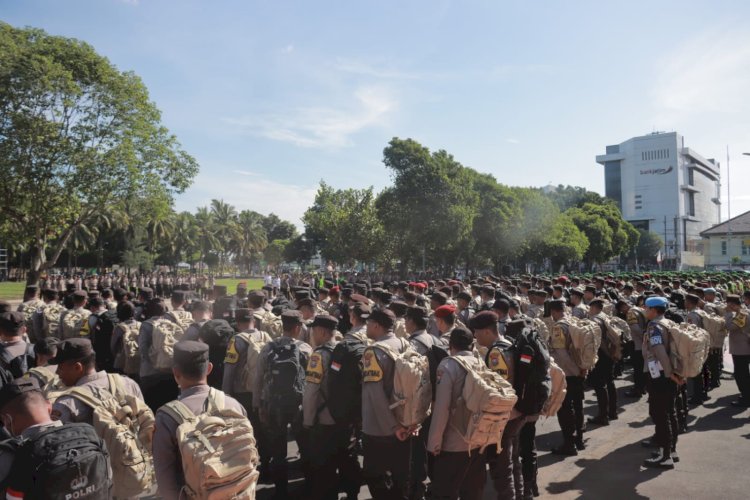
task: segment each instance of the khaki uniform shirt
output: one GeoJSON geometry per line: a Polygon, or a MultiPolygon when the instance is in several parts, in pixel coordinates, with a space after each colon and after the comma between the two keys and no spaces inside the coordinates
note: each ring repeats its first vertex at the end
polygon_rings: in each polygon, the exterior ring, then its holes
{"type": "Polygon", "coordinates": [[[632,340],[633,339],[635,351],[642,351],[643,343],[644,330],[646,326],[646,320],[643,312],[639,309],[632,308],[627,312],[626,320],[629,326],[632,340]]]}
{"type": "Polygon", "coordinates": [[[327,375],[330,364],[331,355],[336,344],[333,339],[315,349],[309,358],[306,371],[305,386],[303,394],[303,426],[308,427],[315,425],[335,425],[334,421],[327,406],[327,402],[331,395],[327,394],[327,375]]]}
{"type": "Polygon", "coordinates": [[[423,356],[427,354],[431,347],[440,342],[437,338],[429,334],[424,330],[419,330],[412,333],[408,338],[411,347],[423,356]]]}
{"type": "Polygon", "coordinates": [[[460,357],[478,370],[482,368],[482,362],[470,351],[460,351],[454,356],[449,356],[442,360],[437,370],[436,393],[435,400],[433,404],[432,417],[427,444],[427,450],[433,453],[438,450],[448,452],[468,452],[469,448],[460,431],[464,429],[467,419],[470,415],[463,404],[459,402],[464,385],[467,372],[453,357],[460,357]]]}
{"type": "MultiPolygon", "coordinates": [[[[178,423],[166,412],[157,409],[155,417],[155,428],[153,440],[153,452],[154,466],[158,487],[158,494],[165,499],[171,500],[180,498],[180,492],[185,483],[182,467],[182,463],[177,436],[178,423]]],[[[195,414],[200,416],[204,411],[210,389],[208,385],[198,385],[181,391],[178,400],[195,414]]],[[[245,410],[239,402],[227,395],[225,399],[225,408],[235,410],[246,416],[245,410]]]]}
{"type": "Polygon", "coordinates": [[[409,348],[409,343],[404,339],[398,338],[390,331],[387,335],[377,340],[365,350],[362,360],[363,366],[362,411],[363,415],[362,430],[364,434],[372,436],[392,436],[400,425],[396,420],[390,407],[390,396],[393,390],[394,362],[382,349],[375,347],[380,345],[391,348],[400,353],[409,348]]]}
{"type": "Polygon", "coordinates": [[[725,316],[726,324],[728,329],[729,347],[730,354],[735,355],[750,355],[750,325],[749,314],[747,310],[743,309],[738,313],[727,312],[725,316]]]}

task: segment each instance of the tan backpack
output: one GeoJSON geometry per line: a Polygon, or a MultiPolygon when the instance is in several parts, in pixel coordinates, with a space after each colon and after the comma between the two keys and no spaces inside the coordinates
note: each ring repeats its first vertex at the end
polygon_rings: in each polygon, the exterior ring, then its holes
{"type": "Polygon", "coordinates": [[[629,332],[629,327],[624,321],[614,317],[608,317],[604,318],[606,329],[603,347],[609,357],[616,362],[622,359],[622,343],[625,332],[629,332]]]}
{"type": "Polygon", "coordinates": [[[572,350],[571,355],[578,366],[583,370],[589,370],[595,365],[598,358],[597,353],[601,343],[601,331],[599,324],[587,319],[579,319],[569,316],[560,321],[568,325],[568,330],[572,344],[572,350]]]}
{"type": "Polygon", "coordinates": [[[409,336],[408,332],[406,331],[405,322],[404,318],[397,318],[394,324],[393,330],[396,337],[401,338],[408,338],[409,336]]]}
{"type": "Polygon", "coordinates": [[[73,387],[66,394],[77,399],[88,406],[93,410],[93,426],[96,432],[107,445],[113,475],[116,479],[113,484],[113,496],[117,498],[134,497],[145,493],[151,489],[154,483],[152,449],[152,437],[154,429],[154,415],[145,402],[136,397],[126,393],[119,375],[108,374],[110,390],[92,387],[73,387]]]}
{"type": "Polygon", "coordinates": [[[27,333],[31,334],[33,331],[33,321],[32,319],[35,312],[41,307],[45,305],[43,301],[38,300],[34,300],[27,303],[21,304],[20,311],[24,315],[24,319],[27,329],[27,333]]]}
{"type": "Polygon", "coordinates": [[[549,345],[551,334],[551,330],[554,325],[554,321],[549,317],[545,317],[541,318],[537,317],[538,318],[533,318],[533,325],[537,330],[541,338],[546,345],[549,345]]]}
{"type": "Polygon", "coordinates": [[[65,309],[65,307],[58,303],[52,303],[45,305],[42,309],[42,326],[40,334],[41,338],[56,337],[58,336],[58,329],[62,313],[65,309]]]}
{"type": "Polygon", "coordinates": [[[178,423],[177,434],[185,483],[183,491],[189,499],[214,500],[254,500],[259,473],[257,469],[259,459],[253,429],[246,416],[224,407],[225,396],[223,392],[211,388],[206,403],[206,412],[196,415],[180,401],[172,401],[161,408],[178,423]]]}
{"type": "Polygon", "coordinates": [[[121,323],[116,326],[123,330],[122,343],[122,348],[117,357],[115,367],[121,369],[127,375],[138,375],[140,370],[140,363],[141,359],[139,349],[138,339],[141,325],[138,321],[131,323],[121,323]]]}
{"type": "Polygon", "coordinates": [[[174,322],[164,318],[160,318],[153,321],[152,341],[150,357],[156,370],[165,371],[170,371],[173,366],[174,345],[182,338],[185,332],[181,326],[174,322]]]}
{"type": "Polygon", "coordinates": [[[44,367],[35,367],[30,369],[25,376],[32,376],[36,378],[46,399],[52,404],[61,396],[65,394],[70,388],[64,385],[56,373],[44,367]]]}
{"type": "Polygon", "coordinates": [[[84,309],[77,310],[73,309],[67,311],[62,319],[63,332],[62,339],[68,339],[78,337],[86,337],[91,333],[89,332],[88,319],[91,314],[90,310],[84,309]]]}
{"type": "Polygon", "coordinates": [[[390,357],[394,362],[394,370],[393,389],[390,398],[391,402],[390,407],[396,419],[402,426],[407,427],[420,424],[430,415],[432,398],[432,387],[430,379],[429,363],[428,358],[415,351],[405,339],[399,339],[402,343],[402,351],[398,352],[384,344],[373,344],[373,348],[379,349],[390,357]]]}
{"type": "Polygon", "coordinates": [[[268,337],[262,341],[257,341],[253,339],[250,333],[242,333],[236,334],[240,337],[248,344],[246,355],[246,362],[241,371],[242,386],[246,389],[247,392],[252,392],[253,384],[253,380],[256,375],[258,362],[260,358],[260,354],[262,350],[271,340],[267,333],[262,333],[268,337]]]}
{"type": "Polygon", "coordinates": [[[267,333],[274,339],[278,338],[283,335],[283,327],[281,318],[269,311],[264,310],[263,313],[254,312],[254,316],[256,321],[260,320],[260,326],[258,329],[267,333]]]}
{"type": "Polygon", "coordinates": [[[706,312],[702,310],[695,311],[701,316],[704,328],[707,330],[710,336],[710,344],[712,348],[722,348],[726,337],[728,333],[725,320],[723,317],[706,312]]]}
{"type": "Polygon", "coordinates": [[[192,314],[189,312],[181,310],[175,310],[167,313],[168,316],[172,317],[179,326],[185,331],[193,324],[192,314]]]}
{"type": "Polygon", "coordinates": [[[659,324],[669,332],[670,338],[669,352],[673,372],[684,378],[694,377],[701,373],[710,349],[710,335],[706,330],[691,324],[685,323],[677,324],[670,320],[664,319],[659,324]]]}
{"type": "Polygon", "coordinates": [[[478,447],[481,454],[488,445],[497,445],[499,450],[502,435],[517,399],[516,394],[511,384],[498,373],[491,371],[481,362],[473,366],[459,355],[452,358],[466,371],[466,375],[460,398],[456,405],[458,410],[455,415],[459,416],[462,406],[469,413],[459,420],[459,424],[456,430],[462,435],[470,451],[478,447]]]}
{"type": "Polygon", "coordinates": [[[551,387],[550,394],[540,414],[547,417],[555,416],[561,407],[567,392],[566,388],[567,386],[566,377],[564,372],[554,361],[550,359],[550,366],[549,370],[551,381],[551,387]]]}

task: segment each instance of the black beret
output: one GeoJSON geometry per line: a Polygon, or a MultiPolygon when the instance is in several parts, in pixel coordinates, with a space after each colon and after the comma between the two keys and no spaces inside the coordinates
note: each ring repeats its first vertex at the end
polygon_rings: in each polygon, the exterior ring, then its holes
{"type": "Polygon", "coordinates": [[[405,313],[405,317],[414,319],[417,318],[427,319],[428,315],[426,309],[418,306],[408,306],[408,307],[405,313]]]}
{"type": "Polygon", "coordinates": [[[685,297],[686,300],[689,300],[697,303],[700,299],[697,295],[693,294],[687,294],[685,297]]]}
{"type": "Polygon", "coordinates": [[[496,325],[499,319],[496,313],[489,311],[481,311],[472,317],[470,321],[469,320],[469,325],[472,330],[483,329],[491,327],[496,325]]]}
{"type": "Polygon", "coordinates": [[[322,315],[317,315],[309,326],[312,327],[322,327],[331,330],[335,330],[338,325],[338,320],[334,317],[327,314],[320,314],[322,315]]]}
{"type": "Polygon", "coordinates": [[[209,346],[203,342],[188,340],[184,340],[174,344],[174,365],[178,368],[193,368],[196,364],[208,361],[209,357],[209,346]]]}
{"type": "Polygon", "coordinates": [[[82,290],[77,290],[72,294],[74,298],[78,298],[79,299],[84,298],[88,298],[88,296],[86,292],[82,290]]]}
{"type": "Polygon", "coordinates": [[[455,328],[451,331],[449,340],[449,344],[454,347],[461,350],[469,350],[474,342],[474,337],[471,331],[466,328],[460,326],[455,328]]]}
{"type": "Polygon", "coordinates": [[[174,290],[171,296],[171,299],[177,302],[183,302],[187,299],[187,294],[188,293],[183,290],[174,290]]]}
{"type": "Polygon", "coordinates": [[[465,300],[469,303],[472,299],[471,295],[467,292],[461,292],[457,294],[456,298],[465,300]]]}
{"type": "Polygon", "coordinates": [[[396,318],[392,311],[385,309],[376,309],[370,313],[368,319],[375,322],[388,329],[392,328],[396,318]]]}
{"type": "Polygon", "coordinates": [[[550,310],[563,311],[565,310],[565,305],[566,305],[565,301],[560,299],[561,300],[553,300],[549,302],[549,306],[550,310]]]}
{"type": "Polygon", "coordinates": [[[313,303],[312,299],[308,298],[303,298],[305,299],[297,300],[297,307],[298,309],[302,307],[314,307],[314,303],[313,303]]]}
{"type": "Polygon", "coordinates": [[[39,383],[35,377],[23,376],[25,377],[18,378],[3,386],[0,392],[0,409],[18,396],[29,392],[36,391],[41,394],[41,390],[39,383]]]}
{"type": "Polygon", "coordinates": [[[235,331],[227,321],[223,319],[212,319],[202,325],[199,330],[199,336],[200,340],[214,347],[226,342],[234,335],[235,331]]]}
{"type": "Polygon", "coordinates": [[[448,296],[445,293],[441,292],[436,292],[431,295],[431,300],[433,300],[438,303],[442,305],[446,304],[448,300],[448,296]]]}
{"type": "Polygon", "coordinates": [[[34,354],[40,354],[50,356],[55,352],[58,347],[60,340],[54,337],[48,337],[36,341],[34,344],[34,354]]]}
{"type": "Polygon", "coordinates": [[[362,318],[366,318],[370,316],[371,310],[369,304],[365,304],[357,302],[352,306],[350,307],[350,311],[356,316],[362,318]]]}
{"type": "Polygon", "coordinates": [[[93,308],[102,306],[106,303],[104,301],[101,297],[97,296],[93,296],[89,301],[89,306],[93,308]]]}
{"type": "Polygon", "coordinates": [[[57,347],[57,352],[55,357],[50,360],[50,364],[59,364],[68,361],[80,361],[91,356],[94,352],[91,342],[87,339],[83,338],[70,338],[72,339],[63,340],[57,347]]]}

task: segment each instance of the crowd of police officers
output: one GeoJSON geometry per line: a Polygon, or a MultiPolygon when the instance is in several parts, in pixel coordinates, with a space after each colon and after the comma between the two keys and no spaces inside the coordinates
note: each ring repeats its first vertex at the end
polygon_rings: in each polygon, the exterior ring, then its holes
{"type": "MultiPolygon", "coordinates": [[[[189,283],[177,283],[166,299],[149,286],[105,288],[104,279],[89,287],[73,283],[53,289],[28,286],[20,307],[0,303],[0,335],[4,384],[0,400],[4,432],[18,437],[41,427],[92,421],[91,409],[75,398],[62,394],[50,408],[43,399],[25,398],[22,411],[12,403],[45,385],[40,369],[57,376],[65,386],[109,388],[108,372],[126,373],[124,390],[146,402],[156,414],[153,454],[159,496],[178,499],[184,481],[175,440],[177,424],[158,408],[177,398],[197,414],[203,411],[210,386],[225,392],[228,405],[249,416],[260,452],[260,483],[273,483],[277,499],[289,496],[288,436],[297,441],[304,480],[303,498],[357,498],[364,483],[374,498],[481,498],[488,472],[499,499],[538,497],[535,437],[537,416],[514,412],[505,428],[500,448],[470,449],[452,423],[467,371],[461,367],[488,368],[507,378],[514,371],[502,354],[520,330],[532,326],[534,318],[552,318],[548,347],[552,359],[565,373],[567,392],[557,416],[564,440],[552,452],[570,457],[585,449],[586,426],[605,426],[618,418],[619,404],[614,383],[624,364],[601,353],[593,370],[581,370],[572,351],[566,316],[602,321],[605,309],[628,322],[630,329],[625,358],[633,367],[633,384],[625,396],[637,399],[647,394],[655,434],[643,444],[656,451],[643,462],[646,467],[672,468],[677,460],[677,436],[686,431],[688,406],[702,403],[721,382],[722,349],[712,351],[704,375],[687,381],[674,373],[670,358],[670,337],[660,321],[665,317],[699,324],[698,308],[725,316],[739,397],[732,405],[750,406],[750,322],[746,321],[750,294],[743,279],[714,279],[711,275],[653,276],[647,275],[580,277],[521,276],[382,283],[352,277],[348,280],[299,280],[296,286],[284,290],[268,286],[251,292],[243,282],[231,296],[223,286],[215,285],[206,298],[197,297],[189,283]],[[393,389],[394,360],[378,349],[365,349],[362,359],[361,413],[354,423],[342,424],[331,413],[337,394],[326,394],[328,373],[342,369],[330,356],[340,342],[386,345],[398,353],[410,348],[427,356],[436,345],[449,352],[438,368],[431,416],[420,426],[402,427],[394,416],[388,395],[393,389]],[[272,418],[263,414],[260,398],[267,393],[263,360],[279,349],[295,349],[303,363],[303,387],[274,386],[274,397],[286,398],[285,390],[302,392],[300,404],[272,418]],[[174,369],[167,372],[155,368],[150,355],[154,320],[166,318],[184,326],[184,334],[174,348],[174,369]],[[85,309],[90,311],[87,328],[78,337],[61,340],[59,333],[42,331],[44,311],[60,303],[62,315],[85,309]],[[136,324],[141,366],[127,372],[115,362],[123,348],[122,335],[136,324]],[[265,345],[259,356],[257,377],[247,385],[239,377],[255,342],[265,345]],[[598,415],[584,423],[583,394],[589,386],[597,396],[598,415]],[[99,340],[97,323],[107,316],[121,326],[99,340]],[[38,382],[19,385],[17,378],[31,370],[38,382]]],[[[0,453],[0,477],[6,477],[12,467],[12,458],[0,453]]]]}

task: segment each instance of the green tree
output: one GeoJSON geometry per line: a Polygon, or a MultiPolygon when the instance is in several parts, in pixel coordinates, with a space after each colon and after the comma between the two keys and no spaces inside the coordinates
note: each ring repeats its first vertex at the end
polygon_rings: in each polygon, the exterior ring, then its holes
{"type": "Polygon", "coordinates": [[[639,232],[640,236],[635,251],[637,259],[641,263],[654,262],[657,254],[663,247],[663,240],[657,233],[640,229],[639,232]]]}
{"type": "Polygon", "coordinates": [[[317,243],[324,258],[343,264],[351,264],[355,261],[370,263],[377,257],[384,233],[376,209],[373,188],[358,190],[353,189],[337,190],[321,181],[313,206],[306,211],[303,217],[307,238],[317,243]]]}
{"type": "Polygon", "coordinates": [[[578,228],[585,233],[589,241],[589,247],[585,257],[586,261],[590,264],[601,264],[619,255],[626,254],[638,244],[639,232],[628,222],[623,219],[618,208],[612,204],[598,205],[591,203],[585,203],[581,208],[575,207],[570,209],[566,212],[578,228]]]}
{"type": "Polygon", "coordinates": [[[315,246],[312,242],[308,241],[305,235],[299,235],[293,239],[286,245],[283,257],[286,262],[295,262],[299,264],[303,267],[309,263],[316,254],[315,246]]]}
{"type": "Polygon", "coordinates": [[[273,267],[278,267],[281,262],[283,262],[285,250],[290,240],[274,240],[269,243],[264,252],[264,258],[268,264],[273,267]]]}
{"type": "Polygon", "coordinates": [[[228,204],[222,200],[213,199],[211,203],[211,210],[212,220],[214,227],[214,235],[216,239],[216,244],[213,248],[218,252],[219,262],[219,271],[222,275],[227,255],[231,249],[232,243],[238,238],[240,233],[237,221],[237,212],[234,206],[228,204]]]}
{"type": "Polygon", "coordinates": [[[291,222],[280,219],[275,213],[271,213],[266,217],[261,216],[261,223],[266,233],[268,241],[272,241],[278,239],[282,240],[295,238],[298,234],[297,229],[291,222]]]}
{"type": "Polygon", "coordinates": [[[144,193],[144,188],[159,190],[168,196],[185,191],[198,171],[197,162],[182,150],[176,139],[160,122],[160,115],[141,80],[132,72],[121,72],[87,44],[73,39],[51,36],[38,29],[17,29],[0,22],[0,171],[4,180],[0,185],[0,219],[15,219],[23,230],[19,237],[30,251],[29,283],[36,283],[42,271],[54,266],[78,226],[90,224],[109,203],[144,193]]]}
{"type": "Polygon", "coordinates": [[[251,269],[252,264],[266,247],[268,243],[266,232],[262,223],[263,218],[260,214],[246,210],[239,213],[237,220],[237,232],[231,246],[232,252],[235,254],[239,264],[249,273],[251,269]]]}

